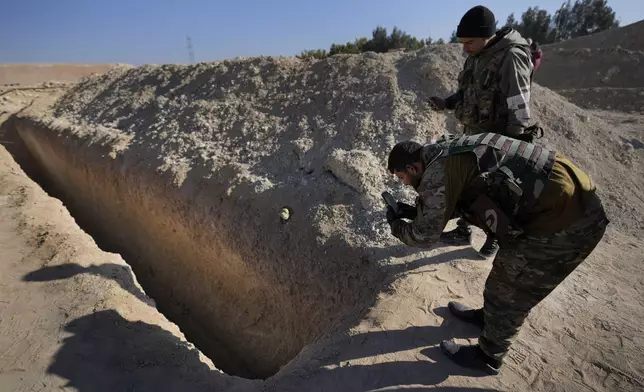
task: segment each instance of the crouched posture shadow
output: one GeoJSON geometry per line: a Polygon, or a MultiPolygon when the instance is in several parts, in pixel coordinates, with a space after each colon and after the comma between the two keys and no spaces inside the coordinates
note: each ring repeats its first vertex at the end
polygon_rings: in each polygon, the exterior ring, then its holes
{"type": "MultiPolygon", "coordinates": [[[[200,360],[198,351],[159,326],[126,320],[113,310],[105,310],[75,319],[65,326],[65,331],[73,335],[66,338],[47,371],[68,380],[66,387],[74,388],[81,392],[124,391],[261,391],[260,382],[231,377],[211,369],[200,360]]],[[[333,369],[322,369],[310,379],[288,380],[287,385],[276,385],[278,391],[348,391],[355,392],[378,391],[398,391],[493,392],[493,389],[470,388],[464,387],[424,388],[442,382],[450,375],[469,375],[468,371],[457,367],[444,358],[436,346],[422,351],[417,360],[392,362],[353,366],[348,365],[333,369]],[[437,362],[423,361],[423,354],[437,362]],[[402,388],[406,385],[415,385],[411,389],[402,388]]],[[[454,332],[444,326],[411,327],[403,330],[373,332],[352,336],[347,343],[348,347],[337,357],[330,358],[328,363],[345,363],[354,359],[407,350],[428,345],[453,336],[465,337],[477,334],[473,328],[459,328],[454,332]]]]}
{"type": "Polygon", "coordinates": [[[106,310],[78,318],[65,325],[65,330],[73,335],[65,339],[62,347],[56,354],[47,371],[69,380],[67,386],[74,388],[81,392],[120,391],[205,391],[226,389],[231,378],[210,368],[199,359],[198,351],[160,327],[142,322],[132,322],[125,319],[113,310],[106,310]]]}
{"type": "Polygon", "coordinates": [[[437,315],[445,319],[440,326],[412,326],[402,330],[373,331],[351,336],[345,341],[339,354],[333,353],[320,361],[316,375],[291,389],[281,389],[289,392],[297,390],[321,392],[325,391],[378,392],[405,391],[486,392],[499,391],[494,389],[471,387],[436,387],[451,375],[457,376],[476,377],[481,375],[468,369],[460,367],[448,359],[441,351],[438,345],[441,341],[453,338],[475,338],[481,333],[477,328],[454,319],[446,307],[441,307],[434,310],[437,315]],[[387,354],[408,351],[431,345],[415,354],[414,359],[402,361],[388,361],[387,354]],[[369,364],[351,364],[357,359],[379,356],[384,362],[369,364]],[[340,366],[330,369],[324,367],[329,365],[340,366]]]}
{"type": "Polygon", "coordinates": [[[40,282],[67,279],[80,274],[89,274],[113,280],[119,284],[124,289],[147,305],[154,307],[154,302],[139,289],[135,285],[131,270],[124,266],[116,264],[108,263],[100,265],[93,265],[89,267],[84,267],[77,264],[68,263],[60,265],[42,268],[31,272],[23,277],[23,280],[29,282],[40,282]]]}

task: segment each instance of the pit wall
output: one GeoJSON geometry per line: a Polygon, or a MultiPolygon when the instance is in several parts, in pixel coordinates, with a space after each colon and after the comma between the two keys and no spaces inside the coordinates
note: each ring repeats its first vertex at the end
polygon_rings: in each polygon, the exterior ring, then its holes
{"type": "Polygon", "coordinates": [[[342,325],[347,325],[374,302],[382,278],[372,263],[365,263],[365,250],[353,248],[338,239],[318,244],[318,234],[304,213],[296,214],[286,223],[280,222],[278,213],[283,203],[298,211],[306,211],[306,200],[296,197],[296,190],[275,188],[260,193],[252,192],[252,184],[231,184],[233,169],[214,172],[196,166],[180,175],[174,170],[159,171],[160,162],[151,151],[138,151],[134,148],[121,148],[128,142],[116,131],[103,128],[87,131],[64,122],[24,115],[13,120],[17,133],[41,169],[55,195],[61,198],[77,221],[106,250],[121,253],[131,266],[146,292],[156,301],[158,309],[179,326],[189,340],[197,345],[224,372],[249,378],[268,377],[289,361],[307,344],[342,325]]]}

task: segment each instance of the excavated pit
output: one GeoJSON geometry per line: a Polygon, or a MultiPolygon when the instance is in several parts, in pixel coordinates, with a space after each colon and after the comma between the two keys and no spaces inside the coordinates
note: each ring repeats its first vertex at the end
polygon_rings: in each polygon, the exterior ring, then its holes
{"type": "MultiPolygon", "coordinates": [[[[179,326],[184,334],[221,370],[229,374],[249,378],[268,378],[296,356],[304,346],[357,320],[362,312],[374,303],[381,276],[361,251],[332,240],[314,250],[307,235],[293,228],[297,213],[286,222],[278,216],[281,206],[267,206],[261,198],[230,197],[214,178],[207,178],[198,171],[177,186],[175,177],[151,174],[143,156],[137,163],[105,158],[109,153],[103,146],[75,137],[69,129],[58,128],[34,118],[13,116],[3,124],[3,143],[26,173],[52,196],[61,200],[82,229],[91,235],[103,250],[120,254],[130,265],[147,294],[155,300],[158,309],[179,326]],[[262,208],[275,209],[274,219],[257,219],[262,208]],[[347,263],[339,269],[336,260],[340,254],[347,263]],[[306,269],[306,277],[302,276],[303,269],[296,266],[299,261],[306,269]]],[[[303,205],[290,205],[290,211],[303,210],[303,205]]]]}
{"type": "MultiPolygon", "coordinates": [[[[271,58],[238,59],[190,66],[168,65],[120,69],[80,82],[41,112],[33,108],[14,116],[10,125],[16,139],[25,145],[23,168],[35,167],[42,184],[64,202],[77,221],[105,250],[121,253],[156,306],[225,373],[246,377],[267,378],[297,356],[292,365],[306,363],[317,346],[302,350],[306,345],[346,330],[375,304],[379,293],[396,269],[387,268],[401,252],[411,251],[390,235],[379,193],[389,188],[398,200],[413,202],[414,191],[395,183],[386,169],[386,156],[398,140],[410,139],[425,142],[447,131],[457,133],[455,118],[433,112],[426,103],[429,96],[452,92],[463,53],[457,45],[438,45],[412,53],[340,55],[317,61],[271,58]],[[279,215],[284,206],[292,213],[286,222],[279,215]]],[[[543,141],[582,165],[604,190],[614,226],[635,234],[641,226],[642,201],[626,197],[638,191],[642,171],[634,153],[624,153],[621,138],[609,125],[536,84],[533,88],[535,120],[547,130],[543,141]]]]}

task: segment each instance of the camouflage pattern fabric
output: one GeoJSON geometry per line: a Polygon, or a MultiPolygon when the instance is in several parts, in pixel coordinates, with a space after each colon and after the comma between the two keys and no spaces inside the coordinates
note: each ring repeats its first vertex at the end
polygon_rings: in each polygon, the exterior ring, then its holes
{"type": "MultiPolygon", "coordinates": [[[[444,215],[446,206],[445,187],[445,159],[440,159],[427,166],[420,184],[417,190],[419,195],[416,199],[417,216],[412,222],[407,222],[401,219],[392,222],[391,227],[392,234],[402,242],[409,246],[423,248],[433,247],[438,241],[441,233],[444,227],[444,215]]],[[[432,161],[437,158],[431,154],[424,153],[428,150],[424,147],[422,155],[423,162],[432,161]]]]}
{"type": "Polygon", "coordinates": [[[531,118],[529,108],[531,83],[533,68],[529,46],[516,30],[502,30],[489,46],[476,56],[469,56],[458,78],[458,91],[455,95],[454,115],[465,127],[465,133],[495,132],[512,136],[519,134],[528,126],[531,118]]]}
{"type": "Polygon", "coordinates": [[[441,143],[444,157],[471,152],[475,154],[481,174],[471,183],[466,192],[459,196],[460,211],[464,218],[497,238],[501,244],[511,237],[522,232],[520,225],[513,221],[520,220],[525,211],[530,212],[536,204],[542,191],[546,186],[556,158],[555,152],[527,142],[493,133],[483,133],[469,136],[465,135],[441,143]],[[493,210],[475,201],[482,195],[490,196],[495,206],[493,215],[499,219],[487,220],[493,210]],[[501,215],[510,219],[501,219],[501,215]]]}
{"type": "Polygon", "coordinates": [[[528,236],[517,238],[514,243],[499,250],[485,285],[484,300],[485,327],[479,339],[480,348],[488,355],[501,361],[508,351],[530,310],[554,290],[571,272],[587,258],[602,238],[609,222],[599,199],[595,192],[588,192],[583,196],[585,211],[583,217],[566,229],[551,236],[539,237],[528,236]]]}
{"type": "MultiPolygon", "coordinates": [[[[555,153],[529,143],[492,133],[485,133],[470,136],[464,135],[459,138],[450,138],[437,143],[424,146],[421,152],[421,158],[426,169],[417,191],[419,195],[417,199],[417,218],[410,223],[403,220],[394,221],[391,226],[393,235],[409,246],[424,248],[432,246],[438,239],[444,227],[446,216],[450,218],[456,206],[456,200],[461,199],[468,205],[473,200],[466,200],[465,195],[484,193],[486,189],[471,189],[463,196],[460,190],[446,195],[445,165],[446,159],[435,159],[470,153],[477,159],[479,171],[487,174],[505,168],[503,176],[510,176],[519,183],[524,196],[520,198],[510,197],[500,198],[501,191],[495,193],[502,205],[513,210],[509,215],[514,216],[519,207],[530,207],[538,197],[546,182],[555,157],[555,153]]],[[[489,186],[483,184],[484,188],[497,189],[505,189],[505,185],[489,186]]],[[[484,224],[478,227],[485,228],[484,224]]]]}

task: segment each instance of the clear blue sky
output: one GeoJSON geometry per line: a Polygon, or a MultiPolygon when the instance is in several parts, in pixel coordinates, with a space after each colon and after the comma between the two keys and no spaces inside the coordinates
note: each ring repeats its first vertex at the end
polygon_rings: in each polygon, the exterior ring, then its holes
{"type": "MultiPolygon", "coordinates": [[[[417,37],[447,38],[455,28],[462,14],[473,5],[484,4],[491,9],[502,23],[512,11],[517,17],[530,6],[537,5],[553,13],[564,0],[543,0],[539,2],[520,0],[491,0],[484,2],[461,0],[341,0],[233,0],[229,1],[205,0],[0,0],[0,62],[120,62],[138,65],[146,63],[188,62],[186,36],[191,35],[197,61],[208,61],[241,56],[270,55],[294,55],[305,49],[328,48],[331,43],[343,43],[361,36],[369,36],[374,27],[379,24],[391,29],[394,25],[417,37]]],[[[608,4],[614,9],[623,25],[644,19],[644,5],[642,0],[609,0],[608,4]]]]}

